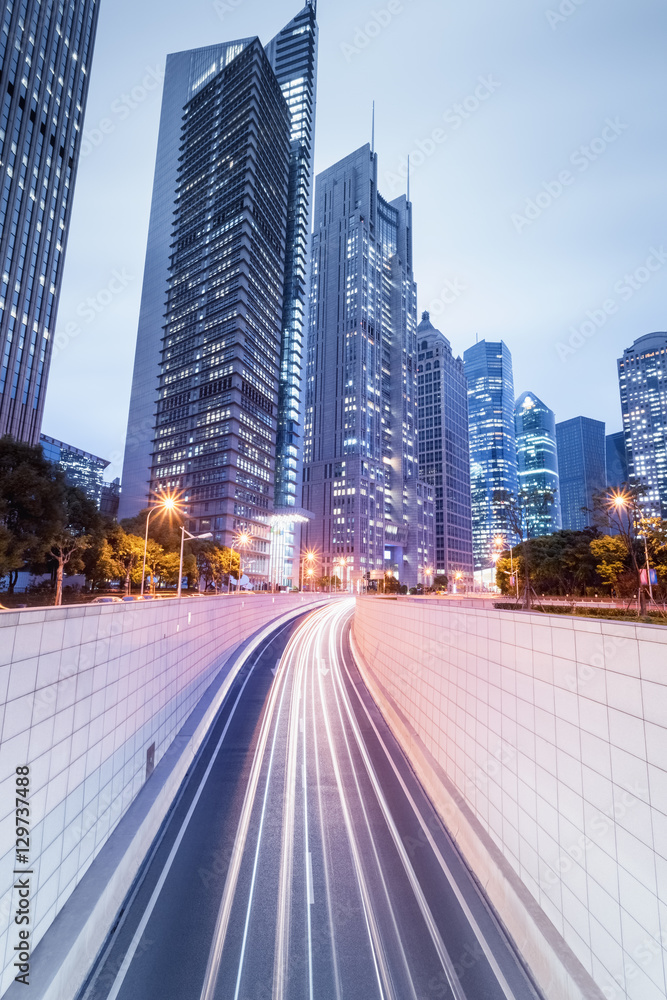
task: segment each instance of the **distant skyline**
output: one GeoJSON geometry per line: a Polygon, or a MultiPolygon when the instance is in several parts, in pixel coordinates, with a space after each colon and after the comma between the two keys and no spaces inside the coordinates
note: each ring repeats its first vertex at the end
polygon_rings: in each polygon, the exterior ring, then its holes
{"type": "MultiPolygon", "coordinates": [[[[664,293],[667,270],[663,143],[667,114],[662,100],[667,11],[650,0],[586,0],[566,16],[567,4],[516,0],[502,6],[483,0],[464,6],[416,0],[370,3],[319,1],[320,45],[316,153],[316,173],[371,138],[371,101],[376,100],[375,144],[380,157],[379,190],[388,199],[404,193],[407,156],[410,152],[418,311],[428,310],[458,356],[479,339],[505,341],[513,354],[516,395],[530,387],[563,420],[582,415],[604,420],[610,433],[622,428],[615,361],[637,337],[667,328],[664,293]]],[[[57,329],[59,349],[52,365],[43,432],[111,460],[107,478],[120,474],[136,336],[165,57],[170,52],[256,34],[266,43],[301,6],[288,0],[202,0],[189,3],[187,20],[174,0],[141,4],[102,3],[85,129],[86,145],[79,172],[57,329]]]]}

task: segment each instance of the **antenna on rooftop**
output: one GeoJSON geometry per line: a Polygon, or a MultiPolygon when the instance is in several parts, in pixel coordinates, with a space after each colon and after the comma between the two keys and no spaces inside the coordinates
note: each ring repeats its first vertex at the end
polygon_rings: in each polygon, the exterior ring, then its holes
{"type": "Polygon", "coordinates": [[[371,144],[372,148],[372,154],[376,153],[375,152],[375,101],[373,101],[372,106],[372,140],[371,144]]]}

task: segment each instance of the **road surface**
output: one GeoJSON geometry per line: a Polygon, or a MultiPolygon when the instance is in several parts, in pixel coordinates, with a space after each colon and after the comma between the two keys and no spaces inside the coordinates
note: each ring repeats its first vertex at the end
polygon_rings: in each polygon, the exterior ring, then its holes
{"type": "Polygon", "coordinates": [[[348,644],[353,602],[342,599],[277,630],[254,655],[235,682],[160,840],[146,863],[142,877],[79,1000],[447,1000],[536,1000],[539,996],[479,892],[360,679],[348,644]]]}

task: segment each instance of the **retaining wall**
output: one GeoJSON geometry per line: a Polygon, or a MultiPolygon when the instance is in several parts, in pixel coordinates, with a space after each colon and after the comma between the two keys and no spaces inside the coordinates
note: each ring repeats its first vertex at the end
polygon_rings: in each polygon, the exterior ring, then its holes
{"type": "Polygon", "coordinates": [[[484,886],[550,1000],[602,996],[615,1000],[666,1000],[665,946],[667,942],[667,628],[570,617],[463,607],[431,606],[425,600],[358,598],[353,633],[364,676],[469,863],[484,886]]]}
{"type": "MultiPolygon", "coordinates": [[[[145,603],[71,607],[0,613],[0,959],[2,963],[1,996],[13,980],[17,928],[12,920],[18,897],[12,889],[16,865],[15,830],[15,767],[30,765],[30,840],[29,863],[32,870],[31,946],[34,950],[92,864],[145,783],[150,769],[159,763],[206,691],[240,643],[276,618],[322,600],[321,595],[275,595],[268,594],[161,600],[145,603]]],[[[170,787],[160,800],[158,813],[165,815],[175,790],[170,787]]],[[[161,821],[154,808],[151,822],[144,830],[144,837],[161,821]]],[[[127,874],[131,883],[137,860],[133,855],[127,874]]]]}

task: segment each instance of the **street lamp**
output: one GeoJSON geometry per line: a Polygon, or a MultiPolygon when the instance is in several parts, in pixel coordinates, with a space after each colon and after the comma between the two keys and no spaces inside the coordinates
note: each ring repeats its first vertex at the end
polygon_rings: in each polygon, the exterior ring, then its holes
{"type": "Polygon", "coordinates": [[[638,602],[640,614],[645,612],[645,598],[643,587],[642,575],[632,550],[632,537],[633,533],[643,538],[646,564],[646,581],[648,585],[650,601],[654,603],[647,539],[647,531],[642,529],[642,524],[636,521],[646,520],[638,518],[639,513],[637,501],[633,495],[623,490],[619,491],[611,491],[606,502],[608,509],[617,511],[622,529],[621,512],[626,512],[628,519],[629,549],[639,576],[639,585],[638,602]]]}
{"type": "Polygon", "coordinates": [[[300,582],[299,586],[300,592],[303,592],[304,562],[306,562],[310,565],[306,574],[310,578],[314,575],[313,564],[316,558],[316,552],[310,550],[301,557],[300,564],[300,582]]]}
{"type": "MultiPolygon", "coordinates": [[[[236,539],[236,544],[239,549],[239,555],[240,559],[239,566],[239,576],[237,586],[237,592],[240,592],[241,579],[243,575],[243,566],[242,562],[243,558],[243,551],[247,548],[251,541],[251,535],[247,532],[241,532],[236,539]]],[[[234,552],[234,548],[232,547],[231,551],[234,552]]]]}
{"type": "Polygon", "coordinates": [[[212,533],[208,532],[203,534],[197,535],[192,534],[186,530],[184,524],[181,527],[181,536],[180,557],[178,583],[177,597],[181,598],[182,588],[183,565],[184,549],[184,543],[185,537],[187,534],[188,539],[199,540],[205,540],[212,539],[213,537],[212,533]]]}
{"type": "Polygon", "coordinates": [[[156,511],[162,513],[174,511],[178,513],[182,513],[182,509],[180,505],[180,501],[175,495],[166,495],[160,499],[158,503],[148,511],[146,521],[145,540],[142,571],[141,596],[144,597],[145,574],[149,525],[151,514],[156,511]]]}
{"type": "Polygon", "coordinates": [[[334,566],[340,568],[341,572],[341,590],[345,583],[345,578],[344,571],[347,565],[346,560],[342,557],[334,561],[334,566]]]}
{"type": "MultiPolygon", "coordinates": [[[[494,541],[494,544],[498,550],[497,554],[493,557],[496,564],[500,558],[501,552],[500,550],[505,547],[505,538],[501,535],[497,535],[494,541]]],[[[511,544],[509,546],[511,570],[510,571],[510,578],[514,580],[516,586],[517,602],[519,601],[519,591],[518,576],[514,578],[513,559],[513,552],[511,544]]]]}

